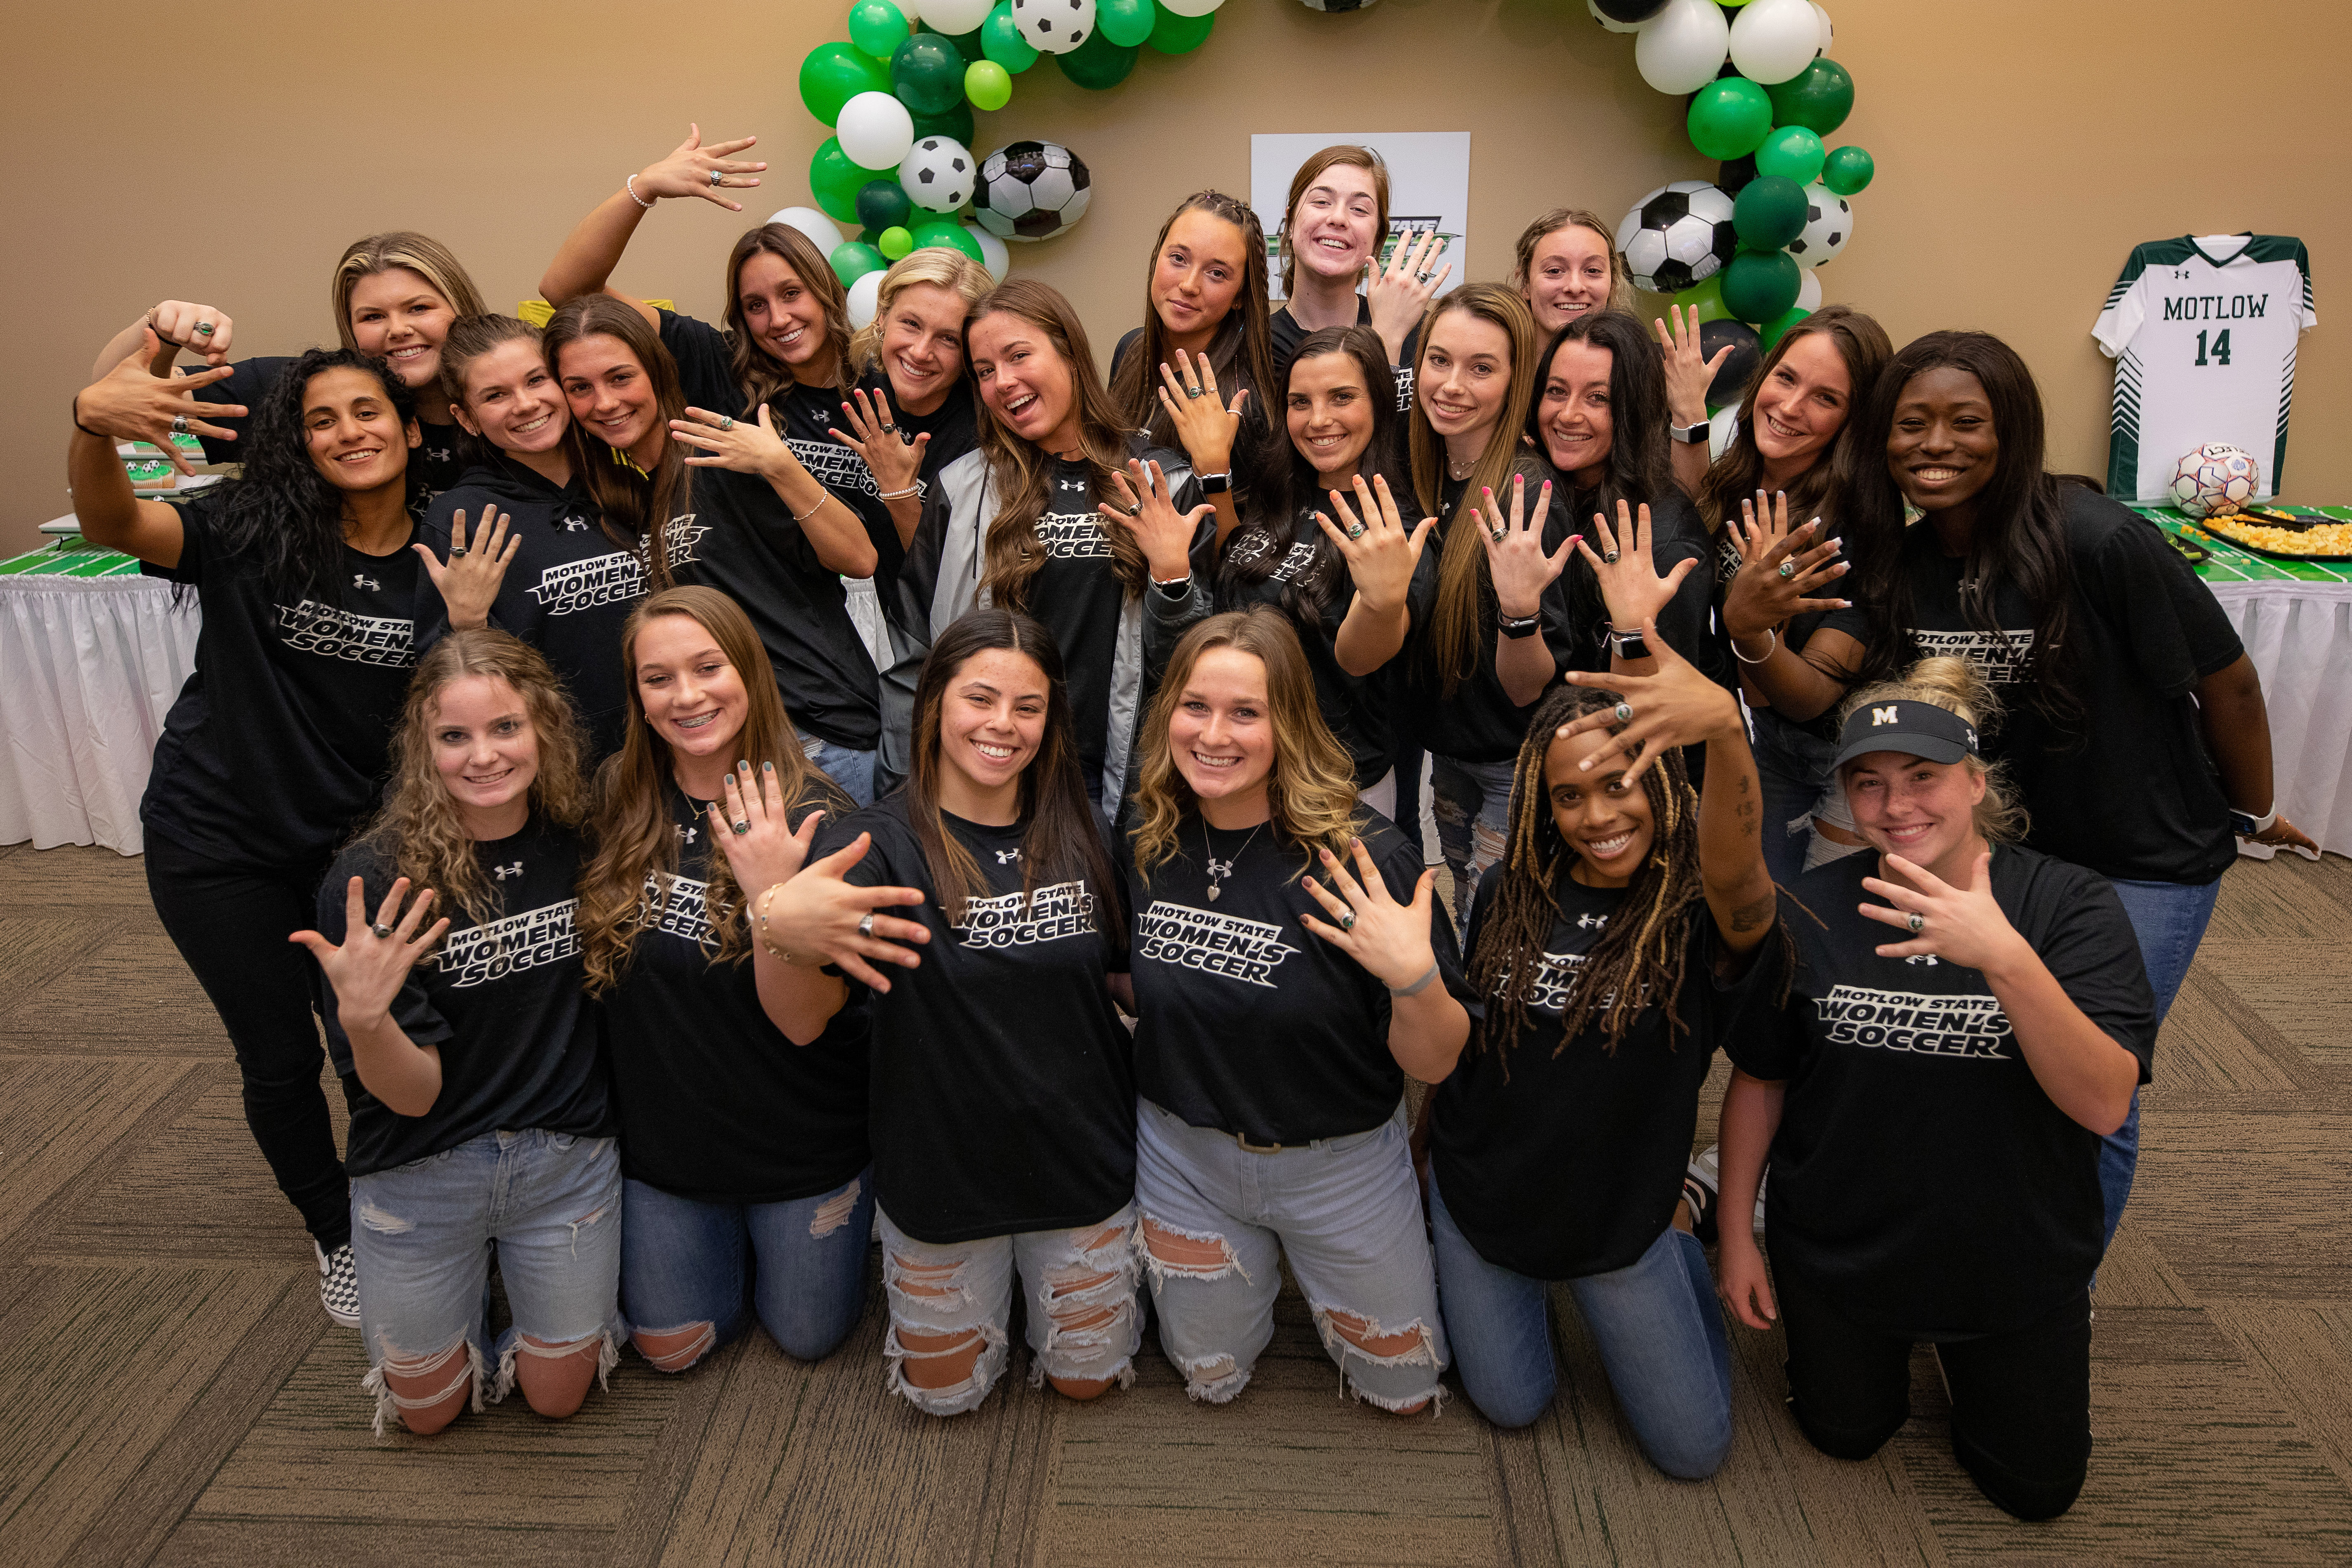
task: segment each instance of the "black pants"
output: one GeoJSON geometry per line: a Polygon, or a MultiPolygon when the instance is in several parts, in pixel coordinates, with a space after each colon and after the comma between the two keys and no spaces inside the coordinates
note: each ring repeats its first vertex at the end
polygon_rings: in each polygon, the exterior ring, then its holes
{"type": "MultiPolygon", "coordinates": [[[[2090,1323],[2087,1288],[2042,1318],[2018,1330],[1937,1345],[1951,1397],[1953,1453],[1991,1502],[2021,1520],[2053,1519],[2070,1509],[2084,1481],[2092,1442],[2088,1417],[2090,1323]]],[[[1836,1458],[1859,1460],[1875,1453],[1908,1418],[1911,1338],[1857,1324],[1840,1311],[1833,1298],[1812,1287],[1793,1270],[1777,1270],[1775,1281],[1789,1352],[1787,1365],[1792,1414],[1812,1446],[1836,1458]]]]}
{"type": "Polygon", "coordinates": [[[320,1080],[323,1049],[315,1013],[317,973],[308,952],[286,940],[291,931],[316,927],[316,893],[324,865],[269,872],[226,868],[183,847],[150,834],[144,856],[152,899],[164,929],[208,995],[230,1037],[242,1079],[243,1102],[249,1129],[285,1196],[298,1208],[310,1235],[330,1252],[350,1240],[349,1190],[320,1080]]]}

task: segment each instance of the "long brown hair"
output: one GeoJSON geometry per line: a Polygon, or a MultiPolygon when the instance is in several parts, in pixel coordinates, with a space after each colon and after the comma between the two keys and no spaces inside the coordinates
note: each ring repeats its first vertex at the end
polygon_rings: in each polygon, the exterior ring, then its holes
{"type": "Polygon", "coordinates": [[[1344,859],[1367,819],[1359,815],[1354,761],[1325,725],[1317,700],[1312,674],[1290,620],[1268,605],[1215,615],[1190,628],[1178,642],[1140,735],[1134,847],[1136,866],[1146,883],[1156,867],[1184,852],[1179,842],[1179,829],[1197,809],[1197,799],[1174,762],[1169,730],[1199,658],[1215,648],[1230,647],[1258,658],[1264,668],[1276,750],[1265,789],[1276,835],[1305,853],[1295,877],[1312,868],[1312,851],[1319,847],[1344,859]]]}
{"type": "Polygon", "coordinates": [[[531,813],[568,827],[578,826],[585,814],[585,793],[580,767],[584,747],[580,725],[565,689],[540,652],[508,633],[485,627],[450,631],[419,658],[393,740],[391,780],[384,803],[359,840],[378,851],[416,889],[436,889],[439,912],[459,912],[478,925],[502,913],[503,895],[483,873],[473,839],[436,766],[433,736],[440,694],[458,679],[478,677],[503,681],[520,698],[537,742],[537,773],[528,791],[531,813]]]}
{"type": "Polygon", "coordinates": [[[413,231],[390,231],[363,237],[346,247],[330,278],[331,303],[342,347],[357,352],[349,305],[356,283],[362,278],[394,269],[409,270],[420,277],[446,300],[458,318],[484,314],[488,308],[466,268],[448,247],[437,240],[413,231]]]}
{"type": "Polygon", "coordinates": [[[1843,304],[1822,306],[1785,332],[1766,356],[1738,405],[1737,433],[1722,456],[1708,468],[1696,498],[1702,525],[1711,533],[1721,530],[1744,500],[1753,501],[1765,465],[1755,437],[1757,395],[1793,345],[1807,335],[1827,336],[1840,353],[1849,375],[1850,390],[1844,418],[1835,437],[1788,490],[1791,524],[1820,515],[1833,536],[1847,509],[1843,472],[1851,469],[1859,413],[1894,353],[1889,336],[1876,320],[1843,304]]]}
{"type": "Polygon", "coordinates": [[[851,335],[845,288],[814,242],[798,229],[772,222],[745,231],[732,246],[726,264],[724,295],[731,373],[746,401],[736,415],[748,419],[778,391],[788,388],[796,379],[790,369],[773,357],[747,325],[740,302],[740,279],[742,267],[754,254],[772,254],[783,260],[822,308],[832,371],[830,384],[841,385],[849,372],[851,335]]]}
{"type": "MultiPolygon", "coordinates": [[[[1437,321],[1459,311],[1499,327],[1510,345],[1511,365],[1506,397],[1496,425],[1461,493],[1465,508],[1489,489],[1507,504],[1508,480],[1516,469],[1528,477],[1530,507],[1548,468],[1523,452],[1519,437],[1538,372],[1532,310],[1518,291],[1501,284],[1467,284],[1445,295],[1423,319],[1408,443],[1413,489],[1425,515],[1440,515],[1448,472],[1445,443],[1430,424],[1421,395],[1428,384],[1422,372],[1437,321]]],[[[1491,571],[1476,528],[1457,526],[1459,514],[1442,524],[1438,594],[1428,637],[1421,642],[1424,657],[1434,660],[1447,697],[1478,668],[1480,645],[1486,623],[1486,602],[1492,597],[1491,571]]]]}
{"type": "Polygon", "coordinates": [[[1318,177],[1332,166],[1343,164],[1360,167],[1370,174],[1375,203],[1375,223],[1370,258],[1376,265],[1388,235],[1391,186],[1385,163],[1374,150],[1356,144],[1338,144],[1319,150],[1304,160],[1294,174],[1286,200],[1278,237],[1283,285],[1286,297],[1292,293],[1296,271],[1296,256],[1293,231],[1297,205],[1318,177]]]}
{"type": "MultiPolygon", "coordinates": [[[[837,813],[852,804],[808,760],[782,703],[767,654],[749,619],[732,599],[716,589],[697,585],[667,588],[643,600],[624,626],[618,654],[625,668],[629,720],[621,750],[604,762],[597,776],[593,820],[595,853],[581,877],[577,923],[591,994],[603,994],[619,982],[630,963],[636,938],[675,895],[679,853],[667,795],[674,781],[671,749],[648,725],[635,675],[636,641],[648,624],[662,616],[684,616],[709,632],[745,688],[748,712],[737,740],[737,756],[753,764],[773,763],[782,797],[792,809],[814,782],[822,785],[837,813]]],[[[743,890],[737,886],[723,853],[706,856],[706,949],[714,963],[740,963],[751,955],[743,890]]]]}
{"type": "MultiPolygon", "coordinates": [[[[1098,374],[1089,341],[1073,306],[1056,289],[1030,279],[1015,279],[990,290],[967,314],[963,327],[968,357],[974,325],[992,314],[1011,315],[1039,331],[1067,369],[1079,421],[1081,445],[1089,477],[1089,501],[1097,504],[1116,495],[1108,481],[1127,458],[1127,430],[1098,374]]],[[[994,604],[1026,611],[1028,588],[1046,557],[1035,528],[1051,497],[1053,456],[1006,428],[984,396],[978,403],[978,441],[1000,510],[984,523],[983,584],[994,604]]],[[[1097,517],[1112,553],[1114,573],[1129,592],[1141,592],[1149,572],[1142,550],[1129,531],[1097,517]]]]}
{"type": "MultiPolygon", "coordinates": [[[[576,475],[582,478],[601,515],[604,531],[615,542],[638,549],[649,584],[662,589],[672,583],[667,523],[691,493],[683,445],[665,437],[662,455],[650,475],[637,468],[627,455],[590,433],[583,422],[572,418],[567,437],[576,475]]],[[[555,310],[541,338],[548,366],[562,382],[561,357],[564,348],[589,336],[604,335],[616,339],[636,358],[655,390],[661,429],[683,416],[686,405],[675,360],[640,310],[630,303],[602,293],[577,297],[555,310]]]]}
{"type": "MultiPolygon", "coordinates": [[[[472,363],[507,342],[527,341],[544,353],[541,330],[512,316],[491,313],[459,317],[446,332],[438,359],[438,380],[442,391],[454,410],[466,410],[471,417],[466,375],[472,363]]],[[[499,450],[484,436],[478,435],[459,421],[459,447],[470,462],[486,463],[494,460],[499,450]]],[[[558,392],[557,408],[568,432],[572,425],[568,403],[558,392]]]]}
{"type": "Polygon", "coordinates": [[[968,900],[988,885],[968,848],[947,828],[940,800],[943,763],[940,742],[941,712],[950,685],[971,657],[994,648],[1015,652],[1033,661],[1046,678],[1048,699],[1041,746],[1019,777],[1024,910],[1038,886],[1085,878],[1096,898],[1096,927],[1115,952],[1126,950],[1126,921],[1118,908],[1118,884],[1093,806],[1086,795],[1062,657],[1051,635],[1036,621],[1017,610],[989,605],[968,611],[940,633],[927,658],[916,690],[912,726],[912,770],[904,787],[907,816],[923,852],[938,901],[951,925],[962,922],[968,900]]]}
{"type": "Polygon", "coordinates": [[[1200,210],[1234,226],[1242,236],[1243,279],[1234,306],[1218,326],[1207,353],[1222,398],[1229,406],[1236,393],[1246,388],[1251,401],[1244,407],[1244,433],[1273,416],[1265,401],[1276,386],[1265,239],[1259,218],[1246,204],[1211,188],[1187,195],[1164,223],[1148,256],[1142,336],[1118,366],[1109,387],[1110,397],[1129,426],[1146,431],[1154,445],[1173,447],[1179,445],[1173,421],[1160,400],[1161,363],[1175,363],[1170,334],[1151,302],[1151,282],[1175,222],[1186,212],[1200,210]]]}
{"type": "Polygon", "coordinates": [[[1602,309],[1631,314],[1635,307],[1629,267],[1615,247],[1612,231],[1598,215],[1588,210],[1559,207],[1548,211],[1531,222],[1516,241],[1513,286],[1525,293],[1529,288],[1531,268],[1538,244],[1550,235],[1569,226],[1582,226],[1598,237],[1609,260],[1611,279],[1609,294],[1602,309]]]}

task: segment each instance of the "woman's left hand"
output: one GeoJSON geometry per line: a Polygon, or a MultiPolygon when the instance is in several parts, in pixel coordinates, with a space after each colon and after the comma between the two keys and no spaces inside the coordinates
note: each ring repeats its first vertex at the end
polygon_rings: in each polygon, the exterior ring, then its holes
{"type": "Polygon", "coordinates": [[[466,514],[460,510],[453,515],[449,560],[445,565],[425,543],[413,544],[432,583],[444,598],[452,628],[469,629],[486,626],[508,567],[520,546],[520,533],[509,537],[509,515],[486,506],[475,529],[473,546],[468,548],[466,514]]]}
{"type": "Polygon", "coordinates": [[[694,450],[684,460],[688,466],[718,467],[774,479],[803,469],[799,458],[773,427],[772,406],[762,403],[751,422],[696,407],[686,409],[686,417],[669,422],[670,436],[694,450]]]}
{"type": "Polygon", "coordinates": [[[1158,582],[1174,582],[1191,572],[1191,550],[1202,520],[1214,512],[1213,505],[1204,502],[1185,514],[1176,511],[1164,472],[1156,461],[1129,460],[1127,474],[1114,476],[1127,505],[1100,502],[1100,514],[1113,525],[1132,533],[1144,552],[1151,576],[1158,582]]]}
{"type": "Polygon", "coordinates": [[[1410,904],[1399,904],[1391,894],[1360,838],[1351,840],[1355,874],[1326,848],[1318,850],[1329,885],[1307,876],[1300,884],[1331,917],[1328,922],[1307,913],[1300,917],[1307,931],[1347,954],[1391,990],[1409,986],[1427,973],[1434,961],[1431,941],[1433,871],[1423,870],[1410,904]]]}
{"type": "Polygon", "coordinates": [[[1342,523],[1337,524],[1322,511],[1314,512],[1315,521],[1339,551],[1348,566],[1354,589],[1370,610],[1386,614],[1404,605],[1415,569],[1435,521],[1426,517],[1409,531],[1405,527],[1385,476],[1375,476],[1370,486],[1360,474],[1353,480],[1361,519],[1339,489],[1328,493],[1342,523]]]}
{"type": "Polygon", "coordinates": [[[870,395],[861,387],[853,392],[851,401],[843,403],[843,413],[856,434],[829,429],[831,437],[854,450],[867,467],[880,493],[900,493],[916,486],[930,436],[927,432],[917,436],[911,444],[904,440],[895,425],[886,394],[878,387],[870,395]]]}
{"type": "Polygon", "coordinates": [[[1907,939],[1875,947],[1877,956],[1902,959],[1927,953],[1948,963],[1983,972],[1999,965],[2022,941],[1991,895],[1989,869],[1991,853],[1989,848],[1975,860],[1967,888],[1954,888],[1922,867],[1892,853],[1884,856],[1885,866],[1910,883],[1909,887],[1873,877],[1864,879],[1862,887],[1894,906],[1860,904],[1860,912],[1871,919],[1906,931],[1907,939]],[[1910,925],[1915,915],[1922,920],[1916,931],[1910,925]]]}
{"type": "Polygon", "coordinates": [[[1511,502],[1507,521],[1491,489],[1483,489],[1484,508],[1473,507],[1465,521],[1479,530],[1500,615],[1517,621],[1539,613],[1543,595],[1564,571],[1580,536],[1572,536],[1555,552],[1547,555],[1541,542],[1541,525],[1549,514],[1552,484],[1548,480],[1541,486],[1533,516],[1528,516],[1522,475],[1512,477],[1511,502]]]}
{"type": "Polygon", "coordinates": [[[738,886],[750,898],[774,883],[791,880],[804,865],[823,812],[810,811],[796,830],[792,828],[772,763],[763,763],[756,781],[750,762],[739,760],[735,770],[726,776],[722,800],[710,803],[710,833],[725,857],[738,886]]]}
{"type": "Polygon", "coordinates": [[[1580,536],[1576,545],[1596,575],[1614,630],[1654,620],[1672,601],[1680,584],[1699,563],[1693,558],[1680,562],[1662,579],[1655,571],[1650,509],[1644,503],[1635,514],[1622,499],[1618,503],[1618,522],[1613,531],[1604,515],[1596,511],[1592,520],[1602,547],[1598,552],[1580,536]]]}
{"type": "Polygon", "coordinates": [[[2309,858],[2317,859],[2321,847],[2308,835],[2287,820],[2282,813],[2277,815],[2270,827],[2251,840],[2270,847],[2294,849],[2309,858]]]}
{"type": "Polygon", "coordinates": [[[1695,307],[1690,312],[1686,325],[1682,306],[1669,305],[1674,325],[1671,333],[1664,318],[1654,321],[1664,353],[1669,417],[1674,424],[1684,426],[1706,422],[1706,395],[1735,345],[1727,344],[1710,358],[1704,357],[1700,341],[1700,322],[1695,307]]]}
{"type": "Polygon", "coordinates": [[[1160,367],[1163,384],[1158,395],[1171,419],[1180,443],[1192,460],[1195,472],[1230,473],[1231,457],[1250,389],[1244,387],[1236,393],[1229,407],[1223,405],[1213,370],[1206,354],[1195,356],[1179,348],[1175,368],[1164,363],[1160,367]]]}
{"type": "Polygon", "coordinates": [[[1429,273],[1430,263],[1444,244],[1443,237],[1433,227],[1416,237],[1409,232],[1397,239],[1386,268],[1381,267],[1377,248],[1380,237],[1375,237],[1373,256],[1367,260],[1367,306],[1374,331],[1381,336],[1394,365],[1405,340],[1422,319],[1431,300],[1443,289],[1453,267],[1449,261],[1429,273]]]}

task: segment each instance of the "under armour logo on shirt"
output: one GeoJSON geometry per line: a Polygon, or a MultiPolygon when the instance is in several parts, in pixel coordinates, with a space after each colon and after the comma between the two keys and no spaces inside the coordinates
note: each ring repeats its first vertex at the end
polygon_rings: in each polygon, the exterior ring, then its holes
{"type": "Polygon", "coordinates": [[[1011,849],[1002,849],[994,851],[999,864],[1003,865],[1018,862],[1021,857],[1021,850],[1017,847],[1011,849]]]}
{"type": "Polygon", "coordinates": [[[575,516],[568,516],[562,521],[562,527],[568,531],[585,531],[589,525],[585,519],[575,516]]]}
{"type": "Polygon", "coordinates": [[[1088,482],[1085,480],[1062,479],[1057,481],[1057,488],[1062,490],[1079,492],[1086,492],[1088,489],[1088,482]]]}
{"type": "Polygon", "coordinates": [[[676,828],[683,843],[691,844],[697,840],[698,831],[694,826],[677,824],[676,828]]]}
{"type": "Polygon", "coordinates": [[[493,866],[494,878],[501,881],[512,877],[519,877],[523,873],[524,864],[520,859],[510,864],[493,866]]]}
{"type": "Polygon", "coordinates": [[[353,586],[373,591],[381,591],[381,583],[377,580],[356,573],[352,580],[353,586]]]}
{"type": "Polygon", "coordinates": [[[453,455],[453,449],[448,447],[426,447],[425,452],[428,460],[442,462],[449,461],[453,455]]]}
{"type": "Polygon", "coordinates": [[[1601,929],[1607,926],[1609,916],[1586,913],[1579,916],[1576,922],[1579,929],[1601,929]]]}
{"type": "Polygon", "coordinates": [[[1931,966],[1936,966],[1938,963],[1937,957],[1930,952],[1907,956],[1904,961],[1907,964],[1931,966]]]}

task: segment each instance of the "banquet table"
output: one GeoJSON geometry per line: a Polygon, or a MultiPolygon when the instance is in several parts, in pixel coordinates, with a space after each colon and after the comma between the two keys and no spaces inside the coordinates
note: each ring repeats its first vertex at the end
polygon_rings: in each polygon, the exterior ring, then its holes
{"type": "MultiPolygon", "coordinates": [[[[168,584],[140,575],[135,561],[68,538],[0,563],[0,719],[7,743],[0,772],[0,843],[104,845],[128,856],[142,847],[137,807],[164,717],[192,669],[201,614],[192,594],[176,605],[168,584]]],[[[2271,720],[2280,809],[2329,851],[2352,856],[2352,565],[2271,560],[2205,533],[2171,509],[2138,509],[2158,525],[2210,552],[2198,569],[2231,617],[2262,676],[2271,720]]],[[[853,583],[850,613],[871,645],[879,641],[879,617],[870,584],[853,583]]],[[[2330,516],[2352,521],[2352,508],[2328,508],[2330,516]]]]}

